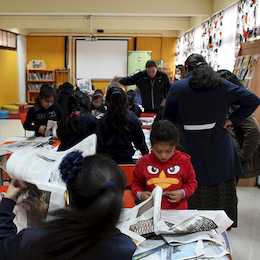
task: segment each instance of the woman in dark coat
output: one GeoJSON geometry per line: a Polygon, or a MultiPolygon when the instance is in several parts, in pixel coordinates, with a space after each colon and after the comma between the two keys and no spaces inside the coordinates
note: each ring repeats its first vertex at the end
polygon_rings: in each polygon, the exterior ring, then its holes
{"type": "Polygon", "coordinates": [[[186,78],[171,85],[163,114],[163,119],[168,119],[179,125],[183,132],[184,139],[183,144],[187,151],[191,156],[191,161],[195,169],[196,177],[199,187],[194,194],[188,201],[189,209],[223,209],[234,222],[233,226],[237,226],[237,203],[235,179],[242,173],[242,168],[238,157],[235,150],[232,138],[229,132],[233,127],[242,123],[258,107],[260,99],[254,94],[248,90],[220,78],[206,62],[202,56],[198,54],[192,54],[186,59],[185,66],[188,73],[186,78]],[[229,108],[232,104],[236,104],[240,106],[238,110],[233,113],[227,118],[229,108]]]}

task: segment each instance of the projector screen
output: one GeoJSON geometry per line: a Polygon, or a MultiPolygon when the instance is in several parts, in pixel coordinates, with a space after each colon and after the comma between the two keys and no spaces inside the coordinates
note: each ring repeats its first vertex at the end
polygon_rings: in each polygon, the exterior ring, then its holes
{"type": "Polygon", "coordinates": [[[118,76],[123,77],[127,76],[127,64],[128,42],[127,40],[99,40],[93,41],[85,40],[80,40],[76,39],[76,79],[87,78],[91,78],[91,80],[111,80],[114,76],[118,76]]]}

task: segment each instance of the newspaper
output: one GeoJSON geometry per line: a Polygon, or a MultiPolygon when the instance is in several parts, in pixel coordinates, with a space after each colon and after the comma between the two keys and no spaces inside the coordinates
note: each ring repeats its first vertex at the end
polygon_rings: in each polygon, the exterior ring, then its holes
{"type": "MultiPolygon", "coordinates": [[[[18,180],[22,183],[26,183],[29,187],[28,191],[20,201],[22,207],[26,204],[25,208],[31,210],[31,205],[37,203],[39,204],[40,210],[46,217],[49,210],[53,210],[64,207],[64,191],[66,190],[66,186],[60,177],[59,165],[65,155],[72,151],[76,150],[83,151],[82,156],[93,155],[96,151],[96,135],[94,134],[89,136],[73,147],[63,152],[58,152],[44,148],[46,147],[26,148],[13,152],[6,164],[6,170],[10,177],[18,180]]],[[[19,222],[23,222],[24,220],[23,216],[18,216],[18,221],[19,222]],[[20,218],[23,221],[19,221],[20,218]]],[[[27,218],[28,224],[30,224],[27,218]]],[[[19,223],[15,224],[19,226],[19,223]]]]}
{"type": "Polygon", "coordinates": [[[12,153],[18,150],[20,150],[26,148],[34,148],[40,146],[48,145],[50,141],[51,137],[38,137],[32,136],[34,137],[30,137],[26,138],[27,137],[18,138],[8,139],[4,144],[0,145],[0,156],[3,155],[10,153],[12,153]]]}
{"type": "Polygon", "coordinates": [[[202,257],[223,257],[231,252],[225,232],[228,227],[232,225],[233,221],[229,219],[225,212],[221,210],[214,211],[184,210],[161,210],[162,187],[157,186],[153,191],[151,196],[140,204],[129,210],[124,212],[124,216],[121,216],[122,223],[119,227],[123,233],[128,234],[128,230],[148,239],[155,235],[161,235],[161,242],[157,241],[150,244],[147,240],[139,245],[133,259],[138,259],[145,256],[151,254],[161,258],[158,259],[185,259],[202,257]],[[165,251],[169,258],[164,258],[165,251]],[[168,247],[165,247],[165,242],[167,242],[168,247]],[[173,249],[173,253],[169,251],[173,249]],[[173,258],[170,255],[174,254],[173,258]]]}

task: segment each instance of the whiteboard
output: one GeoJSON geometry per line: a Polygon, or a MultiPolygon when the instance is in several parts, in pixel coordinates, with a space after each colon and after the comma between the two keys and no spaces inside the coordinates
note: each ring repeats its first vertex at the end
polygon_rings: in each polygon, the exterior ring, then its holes
{"type": "Polygon", "coordinates": [[[118,76],[123,77],[127,76],[127,64],[128,42],[127,40],[98,40],[94,41],[84,40],[80,40],[76,39],[76,79],[85,78],[91,78],[91,80],[111,80],[114,76],[118,76]]]}

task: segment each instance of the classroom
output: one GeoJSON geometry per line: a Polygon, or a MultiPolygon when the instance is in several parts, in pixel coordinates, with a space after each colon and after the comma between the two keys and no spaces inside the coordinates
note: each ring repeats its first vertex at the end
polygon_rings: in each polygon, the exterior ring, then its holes
{"type": "MultiPolygon", "coordinates": [[[[260,55],[260,0],[166,0],[162,2],[156,1],[117,1],[97,1],[65,0],[61,2],[55,1],[10,0],[1,3],[0,18],[0,71],[1,79],[0,112],[10,105],[28,103],[29,107],[33,106],[39,93],[40,87],[46,80],[56,91],[63,83],[68,82],[75,86],[79,86],[81,80],[91,82],[95,89],[101,89],[106,95],[108,86],[115,76],[122,78],[146,69],[145,64],[147,60],[154,60],[160,70],[169,76],[171,82],[175,81],[177,65],[184,64],[187,58],[194,53],[201,54],[214,71],[227,70],[234,73],[243,85],[260,98],[260,63],[258,59],[260,55]],[[38,72],[42,79],[33,78],[38,72]]],[[[260,176],[240,179],[236,188],[238,200],[238,226],[227,232],[228,238],[232,249],[231,260],[245,260],[258,259],[260,252],[259,246],[260,238],[260,176]]],[[[21,123],[20,116],[16,119],[2,118],[0,113],[0,138],[1,144],[5,142],[7,138],[15,136],[24,136],[25,132],[21,123]]],[[[260,124],[260,107],[254,111],[255,120],[260,124]]],[[[137,89],[135,85],[124,85],[125,91],[137,89]]]]}

